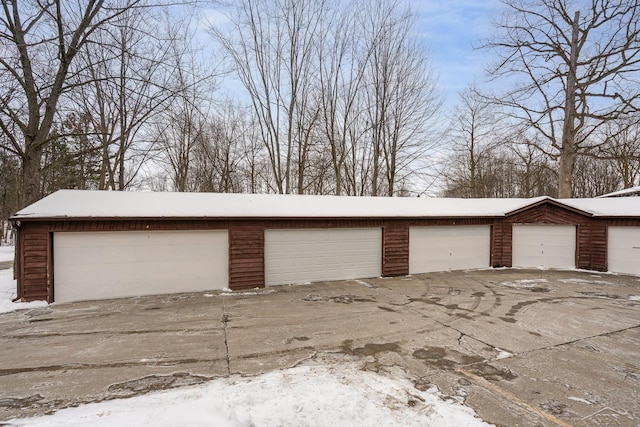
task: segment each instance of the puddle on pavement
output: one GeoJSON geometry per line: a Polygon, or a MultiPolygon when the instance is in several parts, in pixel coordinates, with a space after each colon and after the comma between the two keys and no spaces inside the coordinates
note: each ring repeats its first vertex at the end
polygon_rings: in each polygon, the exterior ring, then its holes
{"type": "Polygon", "coordinates": [[[567,408],[567,405],[555,400],[551,400],[549,401],[544,403],[539,406],[547,412],[552,414],[553,415],[560,415],[564,414],[567,408]]]}
{"type": "Polygon", "coordinates": [[[432,385],[432,384],[427,378],[423,378],[421,377],[412,382],[415,388],[421,391],[425,391],[429,389],[432,385]]]}
{"type": "Polygon", "coordinates": [[[346,340],[342,342],[340,349],[345,353],[360,356],[374,356],[379,353],[386,352],[396,352],[396,353],[400,351],[400,346],[396,343],[382,343],[378,344],[374,343],[370,343],[366,344],[362,347],[352,348],[353,340],[346,340]]]}
{"type": "Polygon", "coordinates": [[[463,313],[455,313],[454,315],[459,318],[460,318],[467,320],[472,321],[476,320],[474,318],[467,315],[463,313]]]}
{"type": "Polygon", "coordinates": [[[290,338],[285,341],[285,344],[290,344],[294,341],[299,341],[304,342],[310,340],[310,338],[306,336],[298,336],[296,337],[290,338]]]}
{"type": "Polygon", "coordinates": [[[546,302],[553,301],[550,299],[541,299],[539,300],[527,301],[523,301],[516,304],[511,307],[510,309],[506,314],[507,317],[512,317],[516,315],[521,309],[530,305],[536,304],[540,302],[546,302]]]}
{"type": "Polygon", "coordinates": [[[546,293],[550,292],[550,289],[542,287],[533,287],[528,289],[530,290],[528,291],[535,293],[546,293]]]}
{"type": "Polygon", "coordinates": [[[53,320],[53,318],[36,318],[32,319],[29,319],[29,323],[45,322],[53,320]]]}
{"type": "Polygon", "coordinates": [[[577,292],[580,294],[591,297],[606,299],[612,299],[617,300],[615,299],[619,299],[622,297],[619,295],[612,294],[597,292],[588,292],[585,291],[581,292],[577,292]]]}
{"type": "Polygon", "coordinates": [[[446,356],[447,354],[446,350],[442,347],[429,347],[425,348],[418,349],[413,352],[413,356],[419,359],[428,360],[433,360],[442,358],[446,356]]]}
{"type": "Polygon", "coordinates": [[[409,298],[409,303],[420,302],[425,304],[434,305],[445,308],[449,310],[459,310],[468,312],[472,312],[474,311],[467,308],[460,307],[458,304],[444,304],[440,303],[441,297],[431,297],[427,298],[421,297],[423,298],[409,298]]]}
{"type": "Polygon", "coordinates": [[[480,356],[470,355],[465,354],[452,349],[448,349],[441,347],[425,347],[416,350],[411,354],[416,358],[423,361],[427,364],[440,369],[453,369],[457,365],[468,365],[484,361],[484,358],[480,356]]]}
{"type": "Polygon", "coordinates": [[[303,301],[314,302],[325,302],[332,301],[336,303],[340,303],[349,304],[355,302],[375,302],[375,300],[366,298],[358,297],[357,296],[348,294],[348,295],[331,296],[313,295],[308,295],[302,299],[303,301]]]}
{"type": "Polygon", "coordinates": [[[119,397],[129,397],[155,391],[163,390],[171,388],[199,384],[207,381],[211,378],[187,373],[173,373],[175,374],[163,376],[153,375],[125,382],[113,384],[108,387],[109,392],[119,397]]]}
{"type": "Polygon", "coordinates": [[[519,377],[507,368],[505,367],[501,368],[497,368],[491,365],[487,364],[473,365],[469,370],[471,372],[490,381],[499,381],[503,380],[510,381],[519,377]]]}

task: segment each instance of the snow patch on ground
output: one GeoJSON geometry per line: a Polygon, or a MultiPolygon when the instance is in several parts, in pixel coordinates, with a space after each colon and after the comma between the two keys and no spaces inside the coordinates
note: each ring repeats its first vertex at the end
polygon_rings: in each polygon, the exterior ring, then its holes
{"type": "Polygon", "coordinates": [[[537,285],[543,283],[547,283],[549,280],[541,278],[539,279],[524,279],[512,281],[500,282],[500,285],[512,288],[533,288],[537,285]]]}
{"type": "Polygon", "coordinates": [[[355,282],[369,288],[373,288],[376,287],[362,280],[355,280],[355,282]]]}
{"type": "Polygon", "coordinates": [[[224,292],[219,294],[219,296],[243,296],[260,295],[267,294],[275,292],[275,290],[263,290],[261,291],[257,291],[235,292],[224,292]]]}
{"type": "Polygon", "coordinates": [[[23,309],[29,309],[47,306],[46,301],[36,301],[27,303],[21,302],[17,302],[13,303],[12,301],[16,296],[16,282],[13,278],[13,269],[8,269],[6,270],[0,270],[0,313],[5,313],[23,309]]]}
{"type": "Polygon", "coordinates": [[[594,403],[588,400],[572,396],[571,395],[568,399],[573,401],[583,403],[588,405],[592,405],[594,403]]]}
{"type": "Polygon", "coordinates": [[[289,425],[320,426],[427,426],[436,427],[459,426],[489,426],[472,409],[450,399],[444,399],[435,387],[423,391],[417,390],[409,380],[404,378],[392,378],[363,370],[356,363],[343,363],[338,365],[301,366],[248,378],[237,377],[216,379],[205,384],[125,399],[109,401],[65,409],[48,416],[11,420],[10,425],[39,427],[59,425],[90,426],[94,427],[124,425],[163,427],[180,425],[197,426],[259,426],[263,427],[289,425]]]}
{"type": "Polygon", "coordinates": [[[15,248],[14,246],[0,246],[0,262],[13,261],[14,258],[15,248]]]}
{"type": "Polygon", "coordinates": [[[631,295],[633,296],[629,296],[629,300],[632,301],[640,301],[640,295],[631,295]]]}
{"type": "Polygon", "coordinates": [[[495,350],[499,352],[498,353],[494,358],[494,360],[496,360],[505,359],[513,356],[513,353],[500,349],[496,347],[495,350]]]}
{"type": "Polygon", "coordinates": [[[601,280],[593,280],[577,278],[571,278],[567,279],[558,279],[560,282],[568,284],[587,284],[608,285],[614,285],[615,283],[607,281],[601,280]]]}

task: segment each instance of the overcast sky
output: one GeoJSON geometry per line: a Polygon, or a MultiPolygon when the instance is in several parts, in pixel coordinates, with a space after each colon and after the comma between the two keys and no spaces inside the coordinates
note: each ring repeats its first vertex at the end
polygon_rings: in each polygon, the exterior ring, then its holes
{"type": "Polygon", "coordinates": [[[446,105],[451,106],[457,102],[457,93],[475,80],[480,86],[485,79],[483,66],[487,61],[487,53],[473,49],[481,39],[490,34],[492,19],[498,16],[501,10],[501,3],[497,0],[422,0],[415,3],[420,15],[418,30],[423,32],[425,36],[430,49],[430,56],[433,68],[439,77],[439,81],[446,98],[446,105]]]}

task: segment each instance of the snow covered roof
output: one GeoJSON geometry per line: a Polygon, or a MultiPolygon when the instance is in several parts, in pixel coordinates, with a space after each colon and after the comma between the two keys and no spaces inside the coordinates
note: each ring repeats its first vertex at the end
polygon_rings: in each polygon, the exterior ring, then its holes
{"type": "Polygon", "coordinates": [[[633,187],[624,189],[598,196],[597,198],[620,197],[636,196],[640,196],[640,186],[635,186],[637,187],[633,187]]]}
{"type": "Polygon", "coordinates": [[[640,197],[616,197],[614,198],[559,199],[557,202],[592,214],[595,217],[640,217],[640,197]]]}
{"type": "MultiPolygon", "coordinates": [[[[403,198],[256,194],[190,193],[164,192],[129,192],[60,190],[17,212],[11,219],[148,218],[335,218],[349,217],[380,218],[495,217],[501,217],[507,214],[547,200],[554,200],[547,197],[540,197],[528,199],[467,199],[445,198],[403,198]]],[[[556,202],[599,216],[640,216],[640,198],[622,198],[618,199],[576,199],[556,200],[556,202]]]]}

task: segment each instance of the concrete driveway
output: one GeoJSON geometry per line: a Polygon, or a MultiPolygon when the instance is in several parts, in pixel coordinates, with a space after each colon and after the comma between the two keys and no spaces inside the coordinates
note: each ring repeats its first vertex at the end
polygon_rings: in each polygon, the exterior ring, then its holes
{"type": "Polygon", "coordinates": [[[295,365],[314,357],[334,364],[347,359],[360,359],[364,368],[385,374],[402,369],[412,377],[417,389],[435,384],[446,395],[462,397],[485,421],[506,426],[600,425],[615,426],[640,426],[640,278],[569,271],[540,271],[511,269],[427,274],[409,277],[323,283],[232,293],[197,293],[53,305],[43,308],[0,315],[0,420],[49,412],[64,407],[196,383],[231,374],[251,375],[295,365]]]}

